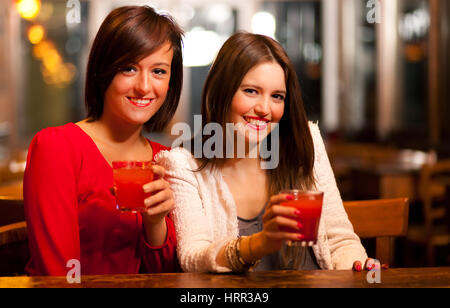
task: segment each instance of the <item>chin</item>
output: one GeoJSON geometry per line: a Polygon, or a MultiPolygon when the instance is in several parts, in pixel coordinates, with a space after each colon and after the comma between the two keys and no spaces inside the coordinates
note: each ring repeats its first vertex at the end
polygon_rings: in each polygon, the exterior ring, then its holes
{"type": "Polygon", "coordinates": [[[252,132],[248,132],[246,135],[246,141],[249,143],[254,144],[258,144],[264,141],[269,134],[266,130],[265,132],[260,132],[256,133],[252,132]]]}

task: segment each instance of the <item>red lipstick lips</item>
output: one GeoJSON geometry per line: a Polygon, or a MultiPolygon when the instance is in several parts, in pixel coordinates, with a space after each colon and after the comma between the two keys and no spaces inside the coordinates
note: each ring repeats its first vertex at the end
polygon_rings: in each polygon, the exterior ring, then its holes
{"type": "Polygon", "coordinates": [[[147,98],[128,97],[127,97],[130,102],[134,105],[138,107],[146,107],[150,105],[153,99],[147,98]]]}

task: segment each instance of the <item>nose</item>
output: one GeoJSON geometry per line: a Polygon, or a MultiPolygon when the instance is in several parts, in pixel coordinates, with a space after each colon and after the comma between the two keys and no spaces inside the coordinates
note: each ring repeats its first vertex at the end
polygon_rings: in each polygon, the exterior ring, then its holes
{"type": "Polygon", "coordinates": [[[260,116],[264,116],[270,113],[270,98],[266,97],[262,97],[257,103],[254,107],[254,110],[256,114],[260,116]]]}
{"type": "Polygon", "coordinates": [[[143,96],[147,94],[150,90],[151,88],[151,84],[149,74],[145,73],[146,72],[142,72],[138,75],[135,87],[136,92],[140,95],[143,96]]]}

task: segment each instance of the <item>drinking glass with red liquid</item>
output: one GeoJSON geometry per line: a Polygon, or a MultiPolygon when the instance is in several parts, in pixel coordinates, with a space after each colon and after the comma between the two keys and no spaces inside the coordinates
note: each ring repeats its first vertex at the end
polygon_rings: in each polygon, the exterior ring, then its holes
{"type": "Polygon", "coordinates": [[[293,207],[299,210],[300,214],[297,220],[302,226],[299,231],[288,227],[283,228],[283,231],[292,232],[300,232],[304,237],[301,241],[295,242],[289,242],[286,244],[291,245],[311,246],[317,243],[317,236],[321,213],[324,193],[319,191],[307,191],[297,190],[284,190],[279,193],[282,194],[288,194],[292,196],[294,200],[285,201],[280,204],[283,206],[293,207]]]}
{"type": "Polygon", "coordinates": [[[127,211],[135,213],[145,210],[144,200],[149,197],[152,193],[145,193],[142,186],[154,180],[154,176],[152,168],[154,163],[150,161],[112,161],[113,170],[113,174],[116,198],[119,211],[127,211]]]}

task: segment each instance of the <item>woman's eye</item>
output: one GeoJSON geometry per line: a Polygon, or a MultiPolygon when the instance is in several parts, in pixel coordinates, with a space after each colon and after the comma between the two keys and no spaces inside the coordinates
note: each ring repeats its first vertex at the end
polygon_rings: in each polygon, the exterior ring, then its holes
{"type": "Polygon", "coordinates": [[[154,69],[153,72],[154,73],[157,75],[163,75],[167,74],[167,71],[163,69],[154,69]]]}
{"type": "Polygon", "coordinates": [[[244,89],[243,91],[249,94],[256,94],[257,93],[256,90],[252,89],[244,89]]]}
{"type": "Polygon", "coordinates": [[[273,97],[278,100],[283,101],[285,100],[285,97],[283,95],[279,94],[274,94],[273,97]]]}
{"type": "Polygon", "coordinates": [[[125,67],[121,69],[122,72],[127,73],[132,73],[137,71],[135,67],[131,66],[127,67],[125,67]]]}

